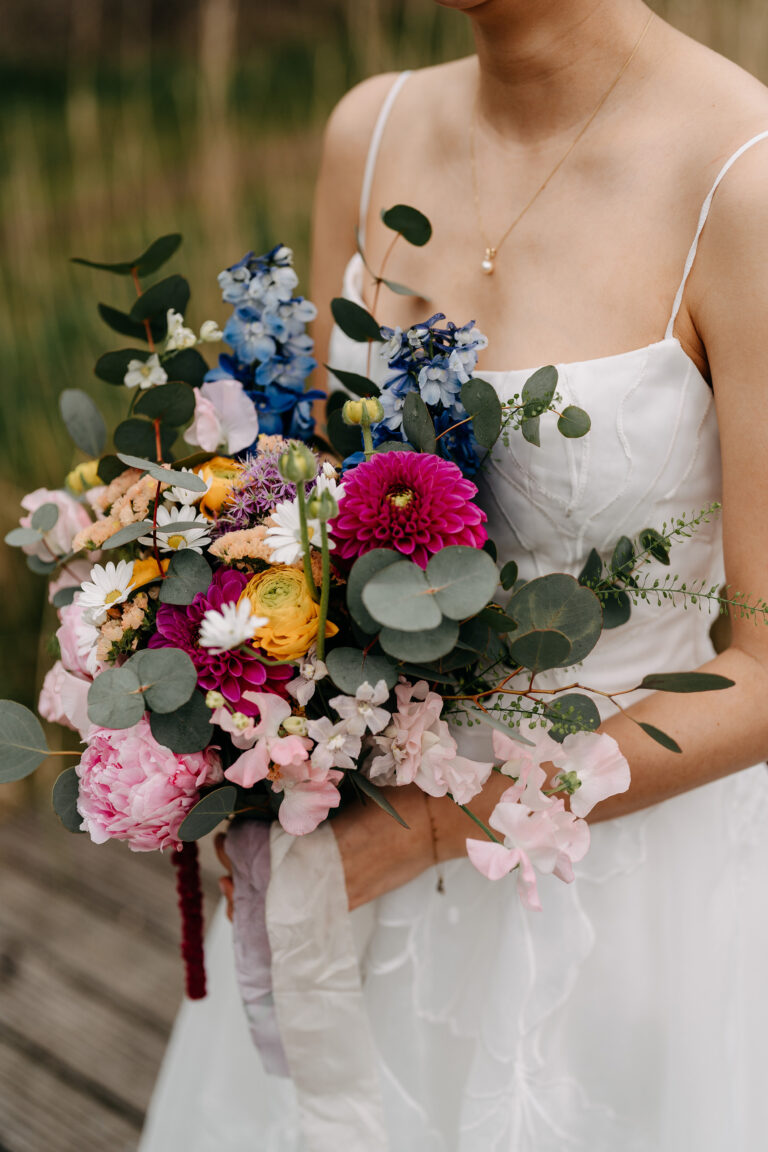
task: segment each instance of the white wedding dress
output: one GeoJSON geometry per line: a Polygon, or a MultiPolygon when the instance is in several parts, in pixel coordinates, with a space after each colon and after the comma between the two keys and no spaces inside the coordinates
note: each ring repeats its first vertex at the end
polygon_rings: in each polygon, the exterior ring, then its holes
{"type": "MultiPolygon", "coordinates": [[[[768,898],[768,773],[762,764],[639,813],[593,827],[591,848],[571,887],[549,877],[540,882],[543,913],[522,911],[513,878],[491,884],[461,860],[445,868],[445,894],[438,894],[431,871],[362,912],[374,919],[362,960],[364,996],[374,1038],[389,1152],[762,1152],[768,1145],[768,898]]],[[[482,496],[501,561],[515,559],[526,578],[557,570],[578,574],[592,546],[607,556],[617,539],[701,509],[721,496],[718,431],[711,390],[674,335],[675,319],[712,197],[706,201],[664,340],[623,354],[559,366],[561,395],[589,412],[593,430],[583,439],[566,441],[543,419],[540,449],[516,436],[496,449],[482,496]]],[[[304,1152],[291,1082],[265,1075],[249,1037],[234,982],[230,927],[220,911],[208,939],[209,998],[181,1010],[152,1106],[140,1152],[304,1152]]],[[[602,689],[629,688],[650,672],[694,669],[712,656],[707,612],[645,606],[634,609],[628,625],[606,633],[578,673],[580,682],[602,689]]],[[[672,569],[687,581],[723,579],[718,517],[672,549],[672,569]]],[[[330,363],[363,373],[365,350],[334,331],[330,363]]],[[[520,391],[529,371],[484,372],[504,398],[520,391]]],[[[365,220],[373,166],[391,99],[383,110],[372,144],[362,203],[365,220]]],[[[348,267],[343,291],[359,300],[363,266],[357,255],[348,267]]],[[[339,1144],[339,1152],[368,1152],[353,1140],[339,1144]]]]}

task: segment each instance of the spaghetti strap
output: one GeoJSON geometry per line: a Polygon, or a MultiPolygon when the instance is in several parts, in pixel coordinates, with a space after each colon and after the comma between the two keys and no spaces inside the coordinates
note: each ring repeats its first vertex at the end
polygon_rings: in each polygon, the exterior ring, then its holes
{"type": "Polygon", "coordinates": [[[720,170],[708,195],[703,204],[700,215],[697,230],[686,260],[682,279],[675,298],[671,315],[665,335],[666,340],[673,337],[675,324],[681,305],[687,281],[691,272],[697,252],[699,241],[710,211],[711,205],[716,191],[726,174],[737,160],[747,151],[761,141],[768,138],[768,131],[764,131],[749,140],[733,153],[720,170]]]}
{"type": "Polygon", "coordinates": [[[360,247],[364,247],[367,217],[377,157],[386,124],[393,105],[405,81],[412,72],[404,71],[399,74],[389,91],[380,111],[372,134],[365,166],[360,202],[358,228],[358,232],[360,247]]]}

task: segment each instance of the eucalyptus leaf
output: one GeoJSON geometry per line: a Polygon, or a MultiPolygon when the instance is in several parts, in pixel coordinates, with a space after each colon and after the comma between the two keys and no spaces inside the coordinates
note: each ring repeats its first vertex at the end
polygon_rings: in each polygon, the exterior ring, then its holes
{"type": "Polygon", "coordinates": [[[108,550],[126,545],[146,535],[152,531],[153,525],[152,521],[147,520],[132,524],[126,525],[104,541],[101,549],[108,550]]]}
{"type": "Polygon", "coordinates": [[[49,575],[55,571],[58,565],[56,560],[47,561],[34,554],[26,555],[26,562],[28,569],[37,575],[49,575]]]}
{"type": "Polygon", "coordinates": [[[133,654],[124,666],[138,677],[146,704],[153,712],[172,713],[188,702],[197,684],[197,671],[189,655],[180,648],[166,648],[144,649],[133,654]]]}
{"type": "Polygon", "coordinates": [[[179,838],[184,842],[195,841],[208,834],[224,820],[233,814],[237,801],[237,789],[232,785],[227,784],[208,793],[190,810],[179,829],[179,838]]]}
{"type": "Polygon", "coordinates": [[[462,620],[479,612],[492,598],[498,583],[499,576],[498,569],[488,554],[482,550],[462,545],[447,546],[432,556],[427,566],[426,575],[435,600],[441,613],[451,619],[462,620]]]}
{"type": "Polygon", "coordinates": [[[81,587],[80,585],[73,585],[58,589],[54,595],[52,602],[54,607],[58,609],[67,606],[73,602],[74,597],[81,587]]]}
{"type": "Polygon", "coordinates": [[[112,454],[100,458],[98,465],[97,473],[100,480],[105,484],[109,484],[120,475],[126,471],[127,467],[116,455],[112,454]]]}
{"type": "Polygon", "coordinates": [[[425,402],[417,392],[413,391],[407,394],[403,406],[403,429],[408,440],[418,451],[426,453],[434,453],[436,449],[436,438],[434,425],[425,402]]]}
{"type": "MultiPolygon", "coordinates": [[[[123,459],[129,455],[140,458],[147,457],[157,462],[157,442],[154,424],[148,420],[131,417],[119,423],[114,432],[114,441],[118,457],[123,459]]],[[[160,429],[161,455],[163,459],[168,459],[173,444],[177,437],[177,429],[161,424],[160,429]]]]}
{"type": "Polygon", "coordinates": [[[381,218],[385,226],[398,233],[409,243],[414,246],[422,247],[430,240],[432,233],[432,227],[428,218],[420,211],[410,206],[402,204],[398,204],[381,212],[381,218]]]}
{"type": "Polygon", "coordinates": [[[401,664],[400,671],[411,680],[424,680],[431,682],[447,685],[456,685],[456,678],[452,675],[431,666],[407,662],[401,664]]]}
{"type": "Polygon", "coordinates": [[[540,417],[522,419],[520,428],[523,438],[529,443],[540,448],[540,417]]]}
{"type": "Polygon", "coordinates": [[[127,348],[109,352],[101,356],[96,363],[94,370],[96,376],[103,381],[115,385],[123,385],[125,376],[128,370],[129,363],[134,360],[145,362],[151,354],[148,349],[127,348]]]}
{"type": "Polygon", "coordinates": [[[190,605],[197,594],[207,592],[212,576],[211,569],[206,559],[201,555],[189,549],[173,553],[166,576],[160,587],[159,599],[162,604],[190,605]]]}
{"type": "Polygon", "coordinates": [[[378,572],[395,563],[402,562],[401,554],[391,549],[377,548],[365,553],[356,560],[348,576],[346,596],[348,609],[353,619],[364,632],[370,635],[376,634],[381,626],[370,614],[363,603],[362,592],[368,581],[378,572]]]}
{"type": "Polygon", "coordinates": [[[181,381],[175,381],[149,389],[140,396],[134,408],[134,412],[153,420],[158,419],[173,427],[181,426],[191,420],[195,409],[195,393],[190,385],[181,381]]]}
{"type": "Polygon", "coordinates": [[[494,606],[488,606],[480,611],[476,618],[480,622],[488,626],[491,630],[500,634],[504,634],[517,630],[517,624],[515,620],[499,609],[494,606]]]}
{"type": "Polygon", "coordinates": [[[631,540],[625,536],[621,536],[617,542],[613,551],[610,563],[610,568],[613,575],[624,575],[631,568],[634,561],[634,549],[631,540]]]}
{"type": "Polygon", "coordinates": [[[523,745],[530,746],[534,746],[534,742],[528,739],[522,735],[517,727],[511,727],[486,710],[469,705],[466,710],[471,713],[475,722],[480,721],[500,732],[514,741],[523,745]]]}
{"type": "Polygon", "coordinates": [[[23,779],[32,773],[50,754],[42,727],[36,716],[28,709],[14,701],[0,699],[0,783],[6,783],[23,779]]]}
{"type": "Polygon", "coordinates": [[[93,269],[106,271],[118,275],[130,275],[135,271],[138,276],[145,276],[159,269],[176,252],[182,241],[182,235],[174,233],[163,236],[154,241],[141,256],[129,261],[107,263],[94,261],[77,257],[71,258],[71,262],[89,267],[93,269]]]}
{"type": "Polygon", "coordinates": [[[149,474],[154,479],[196,493],[204,493],[207,489],[206,482],[196,474],[189,472],[182,472],[163,467],[155,461],[138,457],[121,452],[117,455],[119,460],[129,467],[138,469],[149,474]]]}
{"type": "Polygon", "coordinates": [[[66,769],[60,773],[54,784],[52,792],[52,805],[54,811],[65,828],[72,833],[78,833],[82,831],[82,817],[78,811],[77,804],[79,793],[79,780],[75,766],[66,769]]]}
{"type": "Polygon", "coordinates": [[[347,391],[363,398],[380,396],[381,390],[378,385],[367,377],[356,373],[334,368],[326,365],[327,370],[337,378],[347,391]]]}
{"type": "Polygon", "coordinates": [[[649,551],[656,560],[665,565],[670,565],[669,547],[666,540],[659,532],[652,528],[646,528],[640,534],[640,543],[642,548],[649,551]]]}
{"type": "Polygon", "coordinates": [[[174,382],[184,382],[194,387],[199,387],[204,381],[204,377],[208,370],[208,365],[199,351],[195,347],[176,351],[171,355],[163,358],[162,365],[167,374],[169,383],[174,382]]]}
{"type": "Polygon", "coordinates": [[[637,722],[642,730],[655,741],[667,750],[678,754],[682,753],[682,749],[673,738],[663,731],[652,725],[644,722],[637,722]]]}
{"type": "Polygon", "coordinates": [[[150,716],[150,725],[152,734],[156,741],[177,754],[189,754],[204,750],[211,742],[213,735],[213,729],[211,725],[211,711],[205,703],[205,696],[196,688],[187,702],[173,712],[165,713],[153,711],[150,716]]]}
{"type": "Polygon", "coordinates": [[[558,372],[554,366],[549,365],[538,369],[526,382],[523,387],[521,397],[524,407],[524,416],[528,419],[534,419],[547,411],[553,400],[558,385],[558,372]]]}
{"type": "Polygon", "coordinates": [[[104,450],[107,440],[107,431],[105,422],[97,406],[91,397],[80,389],[66,389],[60,394],[59,405],[62,419],[72,439],[78,448],[91,457],[99,456],[104,450]]]}
{"type": "Polygon", "coordinates": [[[132,670],[126,667],[103,670],[95,679],[88,690],[88,717],[95,725],[112,729],[123,729],[132,727],[140,721],[145,711],[145,705],[138,678],[132,670]]]}
{"type": "Polygon", "coordinates": [[[558,645],[563,652],[554,663],[536,665],[538,670],[548,667],[566,666],[582,661],[594,647],[601,634],[603,620],[600,602],[591,590],[582,586],[572,576],[561,573],[553,573],[527,582],[511,597],[507,607],[508,614],[518,621],[518,627],[513,644],[515,659],[518,653],[526,653],[525,667],[531,667],[532,650],[522,643],[527,633],[554,631],[565,637],[570,649],[566,653],[558,640],[547,641],[546,645],[540,648],[540,657],[554,659],[558,645]]]}
{"type": "Polygon", "coordinates": [[[336,297],[331,302],[331,309],[334,320],[343,333],[356,342],[365,342],[369,341],[382,342],[383,339],[380,328],[373,316],[364,308],[352,301],[342,297],[336,297]]]}
{"type": "Polygon", "coordinates": [[[328,435],[333,447],[343,459],[363,449],[362,433],[360,426],[347,425],[342,418],[340,407],[328,413],[326,424],[328,435]]]}
{"type": "MultiPolygon", "coordinates": [[[[118,333],[131,339],[147,340],[147,331],[144,323],[132,319],[128,314],[103,303],[99,303],[97,308],[99,315],[106,325],[118,333]]],[[[158,342],[165,338],[167,328],[165,316],[149,322],[150,332],[154,341],[158,342]]]]}
{"type": "Polygon", "coordinates": [[[423,300],[429,300],[420,293],[398,282],[390,280],[385,278],[381,278],[381,282],[391,291],[396,294],[404,296],[413,297],[423,300]]]}
{"type": "Polygon", "coordinates": [[[667,673],[651,674],[644,677],[638,688],[675,693],[693,693],[723,690],[734,686],[734,681],[718,674],[695,672],[682,672],[678,673],[667,673]]]}
{"type": "Polygon", "coordinates": [[[354,785],[366,796],[371,799],[383,810],[405,828],[409,827],[384,794],[381,788],[373,783],[362,773],[356,770],[349,770],[346,775],[354,785]]]}
{"type": "Polygon", "coordinates": [[[422,662],[436,660],[452,651],[457,643],[459,628],[456,622],[444,618],[438,626],[429,629],[423,628],[417,632],[408,632],[393,628],[383,628],[379,635],[379,642],[384,651],[397,660],[422,662]]]}
{"type": "Polygon", "coordinates": [[[611,589],[600,595],[603,611],[603,629],[611,630],[627,623],[631,615],[631,600],[627,593],[619,589],[611,589]]]}
{"type": "Polygon", "coordinates": [[[32,514],[30,524],[33,529],[41,533],[45,533],[51,530],[57,523],[59,516],[59,509],[57,505],[53,503],[45,503],[37,508],[32,514]]]}
{"type": "Polygon", "coordinates": [[[190,295],[190,288],[186,279],[177,273],[152,285],[137,298],[130,311],[130,318],[135,321],[144,321],[162,317],[165,322],[167,310],[172,309],[183,316],[188,306],[190,295]]]}
{"type": "Polygon", "coordinates": [[[326,417],[330,416],[331,413],[343,407],[349,397],[344,390],[335,390],[329,394],[326,404],[326,417]]]}
{"type": "Polygon", "coordinates": [[[487,538],[482,546],[482,550],[488,554],[495,563],[498,557],[498,551],[495,543],[491,538],[487,538]]]}
{"type": "Polygon", "coordinates": [[[578,577],[578,582],[583,585],[593,587],[598,584],[601,578],[603,570],[603,565],[602,560],[598,552],[593,548],[590,552],[583,568],[578,577]]]}
{"type": "Polygon", "coordinates": [[[41,539],[41,533],[32,528],[18,527],[8,532],[4,538],[5,543],[12,547],[18,547],[33,546],[39,543],[41,539]]]}
{"type": "Polygon", "coordinates": [[[503,589],[507,591],[513,588],[518,578],[518,567],[515,561],[509,561],[502,567],[500,575],[500,582],[503,589]]]}
{"type": "Polygon", "coordinates": [[[413,452],[417,450],[410,444],[404,441],[398,441],[390,440],[382,443],[375,448],[375,453],[383,453],[395,451],[408,452],[413,452]]]}
{"type": "MultiPolygon", "coordinates": [[[[442,613],[437,604],[425,572],[411,561],[405,560],[385,567],[368,580],[362,592],[362,603],[376,622],[383,626],[406,632],[417,632],[436,628],[441,623],[442,613]]],[[[426,658],[413,656],[405,658],[418,659],[426,658]]]]}
{"type": "Polygon", "coordinates": [[[502,423],[502,406],[496,390],[487,382],[478,378],[471,378],[461,388],[460,396],[462,405],[472,419],[472,428],[476,439],[482,446],[491,449],[500,435],[502,423]]]}
{"type": "Polygon", "coordinates": [[[354,696],[361,685],[366,682],[374,687],[380,680],[384,680],[388,689],[393,689],[398,679],[398,670],[391,660],[380,655],[372,654],[367,655],[359,649],[348,647],[340,647],[331,650],[327,655],[326,663],[330,677],[338,688],[345,694],[354,696]]]}
{"type": "Polygon", "coordinates": [[[553,722],[548,734],[558,742],[562,742],[566,736],[574,732],[596,730],[601,722],[600,713],[594,701],[589,697],[579,693],[567,693],[557,697],[545,707],[545,716],[553,722]]]}
{"type": "Polygon", "coordinates": [[[564,410],[558,420],[557,425],[558,430],[565,438],[581,438],[590,431],[591,423],[589,415],[581,408],[574,406],[568,406],[564,410]]]}
{"type": "Polygon", "coordinates": [[[510,646],[510,654],[512,661],[536,673],[557,667],[565,666],[574,662],[570,659],[571,649],[570,639],[564,633],[554,629],[533,629],[513,641],[510,646]]]}

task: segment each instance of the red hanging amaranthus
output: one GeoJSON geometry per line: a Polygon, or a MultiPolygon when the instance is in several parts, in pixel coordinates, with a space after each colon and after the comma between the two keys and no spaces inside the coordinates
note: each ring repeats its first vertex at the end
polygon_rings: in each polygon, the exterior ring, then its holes
{"type": "Polygon", "coordinates": [[[194,1001],[206,996],[206,979],[204,961],[202,892],[200,876],[198,849],[196,842],[186,842],[173,856],[173,862],[177,870],[177,891],[182,927],[181,952],[185,966],[186,995],[194,1001]]]}

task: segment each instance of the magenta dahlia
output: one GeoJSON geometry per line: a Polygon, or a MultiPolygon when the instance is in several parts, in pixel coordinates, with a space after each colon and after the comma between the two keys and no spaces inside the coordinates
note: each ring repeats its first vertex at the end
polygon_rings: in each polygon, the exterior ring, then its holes
{"type": "Polygon", "coordinates": [[[191,604],[186,606],[160,604],[156,618],[156,630],[149,642],[149,647],[176,647],[188,653],[198,672],[198,683],[202,689],[219,691],[235,710],[249,716],[258,715],[258,707],[244,697],[244,692],[259,691],[285,695],[285,683],[295,674],[292,666],[266,666],[253,656],[238,650],[215,653],[199,645],[198,638],[200,625],[205,612],[212,608],[220,610],[223,604],[236,603],[249,580],[248,575],[237,570],[222,568],[215,572],[207,593],[198,593],[191,604]]]}
{"type": "Polygon", "coordinates": [[[425,569],[431,555],[450,545],[464,545],[480,548],[487,538],[485,513],[473,502],[477,487],[464,477],[456,465],[435,455],[409,452],[392,451],[377,454],[344,475],[339,515],[329,523],[338,558],[353,559],[375,548],[390,548],[400,551],[425,569]]]}

